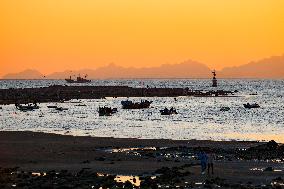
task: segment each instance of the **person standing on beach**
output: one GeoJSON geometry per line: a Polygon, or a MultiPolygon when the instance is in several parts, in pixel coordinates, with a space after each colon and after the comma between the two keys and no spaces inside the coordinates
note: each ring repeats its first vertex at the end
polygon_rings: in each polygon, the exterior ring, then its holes
{"type": "Polygon", "coordinates": [[[205,152],[203,151],[201,151],[198,156],[201,163],[201,174],[205,174],[205,172],[207,164],[207,160],[208,158],[205,152]]]}
{"type": "Polygon", "coordinates": [[[208,158],[208,165],[207,163],[208,167],[208,176],[210,173],[210,169],[211,167],[211,172],[212,176],[214,173],[213,169],[213,165],[215,157],[215,154],[211,151],[210,150],[207,156],[208,158]]]}

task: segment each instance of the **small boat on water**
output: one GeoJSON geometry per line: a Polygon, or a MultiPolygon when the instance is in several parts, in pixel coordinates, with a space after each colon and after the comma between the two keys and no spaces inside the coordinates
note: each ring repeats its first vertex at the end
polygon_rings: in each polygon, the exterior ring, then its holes
{"type": "Polygon", "coordinates": [[[222,107],[221,106],[220,111],[226,112],[224,111],[229,111],[231,109],[228,107],[222,107]]]}
{"type": "Polygon", "coordinates": [[[77,104],[81,103],[81,100],[77,101],[69,101],[69,103],[77,104]]]}
{"type": "Polygon", "coordinates": [[[99,107],[98,113],[99,111],[99,116],[110,116],[115,113],[117,112],[117,108],[103,107],[99,107]]]}
{"type": "Polygon", "coordinates": [[[175,108],[171,107],[173,108],[167,109],[169,108],[166,108],[162,110],[160,110],[161,115],[169,115],[178,114],[175,108]]]}
{"type": "Polygon", "coordinates": [[[49,105],[51,106],[47,106],[47,108],[51,108],[55,109],[58,108],[58,107],[54,105],[49,105]]]}
{"type": "Polygon", "coordinates": [[[78,106],[83,107],[87,105],[84,104],[79,104],[74,106],[78,106]]]}
{"type": "Polygon", "coordinates": [[[75,79],[77,80],[72,79],[71,75],[68,79],[66,79],[64,80],[68,83],[88,83],[92,81],[87,79],[87,75],[86,74],[84,78],[80,76],[80,73],[79,76],[75,79]]]}
{"type": "Polygon", "coordinates": [[[261,106],[256,103],[252,104],[248,103],[247,104],[243,104],[245,108],[249,109],[254,108],[261,108],[259,107],[261,106]]]}
{"type": "Polygon", "coordinates": [[[56,108],[55,109],[55,110],[60,111],[68,110],[68,108],[58,107],[56,108]]]}
{"type": "Polygon", "coordinates": [[[259,94],[256,93],[251,93],[248,95],[255,96],[259,94]]]}
{"type": "Polygon", "coordinates": [[[18,110],[23,111],[32,111],[36,109],[39,109],[39,106],[35,103],[31,104],[31,103],[27,105],[23,105],[16,103],[15,105],[18,110]]]}
{"type": "Polygon", "coordinates": [[[140,109],[149,108],[151,104],[154,101],[143,100],[140,102],[134,102],[127,100],[125,101],[121,101],[122,107],[124,109],[140,109]]]}

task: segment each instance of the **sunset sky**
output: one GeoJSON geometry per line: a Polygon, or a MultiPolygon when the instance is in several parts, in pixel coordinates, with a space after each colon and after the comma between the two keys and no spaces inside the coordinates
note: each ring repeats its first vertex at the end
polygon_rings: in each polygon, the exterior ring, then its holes
{"type": "Polygon", "coordinates": [[[125,67],[145,67],[156,66],[166,63],[177,63],[190,59],[205,63],[212,68],[220,69],[226,66],[241,65],[253,60],[257,60],[274,55],[280,55],[284,53],[284,1],[280,0],[0,0],[0,77],[7,73],[22,71],[26,69],[36,69],[43,73],[48,74],[55,71],[74,70],[85,68],[95,68],[106,65],[112,62],[125,67]]]}

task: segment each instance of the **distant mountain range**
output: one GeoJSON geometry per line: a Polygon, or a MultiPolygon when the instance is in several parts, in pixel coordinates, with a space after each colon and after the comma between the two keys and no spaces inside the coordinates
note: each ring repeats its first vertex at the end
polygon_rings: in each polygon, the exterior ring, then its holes
{"type": "MultiPolygon", "coordinates": [[[[8,74],[3,77],[3,79],[62,79],[67,78],[71,75],[73,78],[79,74],[82,76],[86,74],[91,79],[108,79],[131,78],[211,78],[211,70],[204,64],[194,61],[189,60],[178,64],[164,64],[159,67],[141,68],[126,68],[113,64],[93,70],[91,69],[85,69],[76,71],[72,71],[56,72],[45,76],[39,72],[35,70],[26,70],[20,73],[8,74]]],[[[269,78],[273,79],[280,78],[284,79],[284,55],[280,56],[276,56],[253,62],[241,66],[235,67],[229,67],[217,72],[217,76],[220,78],[269,78]]]]}
{"type": "Polygon", "coordinates": [[[274,79],[279,78],[283,79],[284,77],[284,55],[280,56],[275,56],[246,64],[241,66],[235,67],[225,68],[221,71],[220,76],[224,78],[270,78],[274,79]]]}
{"type": "Polygon", "coordinates": [[[43,77],[43,76],[39,71],[30,69],[28,69],[21,72],[17,73],[11,73],[3,76],[3,79],[42,79],[43,77]]]}

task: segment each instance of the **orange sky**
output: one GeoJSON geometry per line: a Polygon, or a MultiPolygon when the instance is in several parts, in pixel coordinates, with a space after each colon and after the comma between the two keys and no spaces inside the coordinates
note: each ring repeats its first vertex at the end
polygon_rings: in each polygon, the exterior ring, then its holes
{"type": "Polygon", "coordinates": [[[21,71],[28,68],[36,69],[45,74],[55,71],[72,70],[86,68],[94,68],[108,64],[112,62],[127,67],[132,66],[136,67],[155,66],[165,63],[178,63],[187,59],[192,59],[205,63],[211,67],[219,69],[223,67],[242,64],[274,55],[280,55],[284,53],[284,1],[280,0],[0,0],[0,77],[7,73],[21,71]]]}

